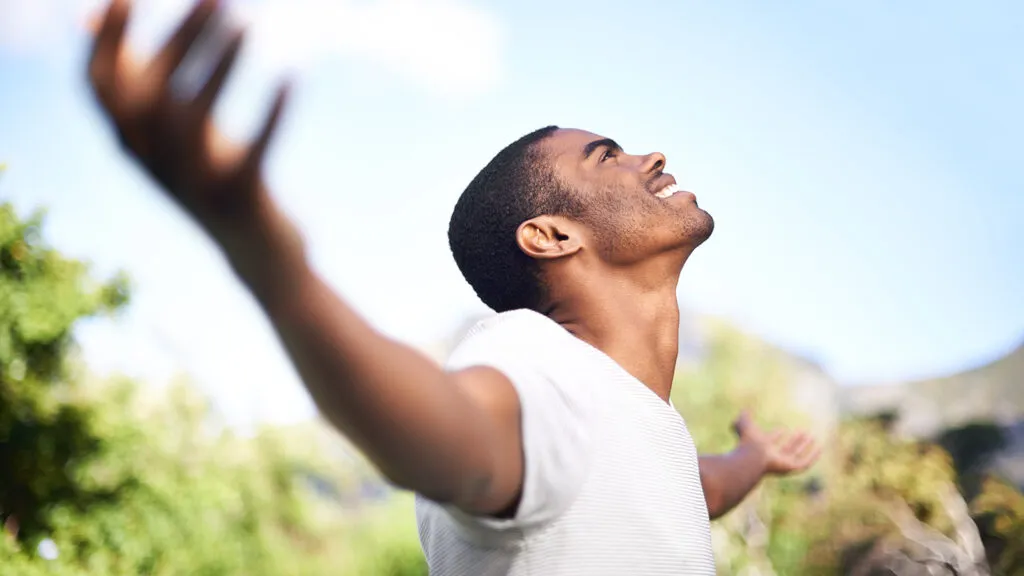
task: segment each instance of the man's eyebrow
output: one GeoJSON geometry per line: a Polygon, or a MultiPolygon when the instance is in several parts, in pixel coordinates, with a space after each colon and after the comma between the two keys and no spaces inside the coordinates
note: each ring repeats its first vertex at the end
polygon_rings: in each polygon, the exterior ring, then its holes
{"type": "Polygon", "coordinates": [[[584,160],[588,158],[598,149],[604,147],[618,151],[622,149],[614,140],[607,138],[596,140],[585,145],[583,149],[583,156],[584,160]]]}

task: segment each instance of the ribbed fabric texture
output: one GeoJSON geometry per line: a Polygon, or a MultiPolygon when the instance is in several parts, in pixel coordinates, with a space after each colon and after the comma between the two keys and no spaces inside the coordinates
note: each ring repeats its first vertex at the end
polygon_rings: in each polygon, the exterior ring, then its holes
{"type": "Polygon", "coordinates": [[[670,576],[715,574],[708,514],[701,486],[696,449],[681,415],[600,351],[579,340],[546,317],[527,310],[499,314],[476,325],[454,352],[447,367],[453,370],[479,365],[492,366],[506,374],[516,387],[522,404],[525,465],[524,489],[516,518],[509,520],[475,518],[418,497],[417,518],[421,543],[433,576],[670,576]]]}

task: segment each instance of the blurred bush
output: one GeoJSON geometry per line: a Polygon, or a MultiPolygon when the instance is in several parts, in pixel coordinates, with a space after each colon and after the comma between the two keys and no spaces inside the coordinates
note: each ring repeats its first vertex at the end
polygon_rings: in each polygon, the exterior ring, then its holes
{"type": "Polygon", "coordinates": [[[986,546],[990,551],[989,558],[996,572],[1016,576],[1024,575],[1024,495],[1006,482],[990,477],[983,482],[981,493],[972,503],[973,511],[987,538],[986,546]]]}
{"type": "Polygon", "coordinates": [[[86,372],[75,369],[71,332],[75,321],[116,310],[127,302],[127,283],[123,276],[102,282],[90,276],[86,264],[65,257],[46,245],[40,234],[41,214],[22,220],[8,204],[0,206],[0,513],[7,537],[0,538],[0,574],[95,575],[377,574],[399,576],[426,573],[416,537],[410,498],[401,496],[381,502],[347,504],[342,497],[366,478],[365,467],[345,466],[309,448],[323,444],[323,430],[264,429],[246,438],[217,426],[207,402],[184,381],[158,392],[125,380],[90,381],[86,372]],[[57,552],[49,561],[40,552],[57,552]]]}
{"type": "Polygon", "coordinates": [[[895,437],[889,430],[887,418],[833,421],[827,415],[837,413],[836,406],[818,405],[815,411],[795,409],[812,390],[794,390],[793,382],[822,386],[806,376],[807,368],[765,343],[718,322],[705,328],[708,344],[703,360],[681,371],[672,395],[701,452],[729,451],[736,441],[727,425],[742,408],[754,408],[762,426],[809,427],[823,433],[826,449],[819,463],[802,476],[765,480],[743,504],[712,525],[715,550],[721,574],[800,575],[845,574],[987,574],[986,550],[995,574],[1024,574],[1024,560],[1021,555],[1024,525],[1021,494],[1007,484],[990,482],[974,504],[974,514],[988,514],[995,529],[995,540],[979,529],[960,491],[952,458],[938,445],[895,437]],[[997,542],[1014,543],[992,548],[997,542]]]}

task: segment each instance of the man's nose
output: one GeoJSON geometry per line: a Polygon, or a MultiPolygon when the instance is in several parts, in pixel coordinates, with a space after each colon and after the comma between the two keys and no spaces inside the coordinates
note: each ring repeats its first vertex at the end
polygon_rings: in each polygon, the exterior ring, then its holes
{"type": "Polygon", "coordinates": [[[666,157],[661,152],[654,152],[643,157],[642,170],[645,173],[659,172],[664,170],[666,165],[666,157]]]}

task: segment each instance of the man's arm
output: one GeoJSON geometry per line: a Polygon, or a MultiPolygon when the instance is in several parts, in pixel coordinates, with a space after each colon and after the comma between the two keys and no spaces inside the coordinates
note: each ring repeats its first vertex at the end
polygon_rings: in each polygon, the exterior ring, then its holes
{"type": "Polygon", "coordinates": [[[820,453],[820,447],[808,434],[802,432],[791,434],[781,431],[766,433],[756,426],[745,412],[733,425],[739,437],[739,443],[736,449],[725,455],[706,455],[699,458],[700,475],[710,518],[715,519],[724,515],[740,504],[765,475],[786,475],[804,471],[816,461],[820,453]]]}
{"type": "Polygon", "coordinates": [[[263,185],[261,161],[280,118],[287,91],[282,90],[250,147],[229,142],[213,125],[210,112],[237,56],[243,34],[229,33],[225,49],[210,64],[210,74],[192,97],[183,97],[171,85],[177,69],[206,31],[219,32],[211,23],[219,8],[217,0],[201,0],[151,62],[141,62],[123,44],[131,1],[113,0],[97,30],[89,72],[96,96],[117,130],[123,145],[170,197],[189,213],[220,246],[235,272],[250,289],[267,314],[319,409],[331,422],[356,443],[391,482],[470,513],[491,514],[507,509],[518,498],[524,474],[518,397],[511,382],[497,370],[479,367],[449,374],[413,349],[383,337],[343,302],[309,266],[297,229],[280,211],[263,185]]]}
{"type": "MultiPolygon", "coordinates": [[[[419,352],[378,333],[333,292],[323,280],[305,266],[289,271],[296,264],[265,262],[256,274],[239,273],[260,302],[321,413],[360,448],[386,477],[395,484],[441,502],[449,502],[470,513],[490,514],[505,510],[519,493],[523,468],[518,399],[512,384],[499,372],[490,368],[474,368],[449,374],[419,352]],[[261,280],[262,272],[277,276],[290,280],[270,290],[272,283],[261,280]]],[[[244,259],[228,253],[233,262],[244,259]]]]}
{"type": "Polygon", "coordinates": [[[741,446],[732,452],[721,455],[704,455],[699,458],[700,476],[710,518],[715,519],[724,515],[744,500],[749,493],[755,488],[765,474],[765,457],[763,451],[753,446],[741,446]]]}

